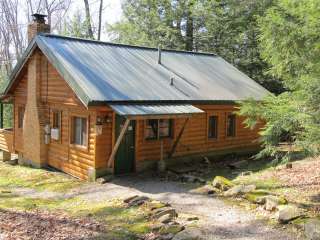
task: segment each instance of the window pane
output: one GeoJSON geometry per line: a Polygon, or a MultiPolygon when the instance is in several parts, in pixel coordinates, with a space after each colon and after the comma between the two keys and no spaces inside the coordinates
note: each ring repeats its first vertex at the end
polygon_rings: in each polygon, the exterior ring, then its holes
{"type": "Polygon", "coordinates": [[[211,138],[217,138],[218,128],[218,117],[216,116],[210,116],[209,118],[209,122],[208,137],[211,138]]]}
{"type": "Polygon", "coordinates": [[[154,119],[150,119],[152,120],[148,120],[146,121],[145,138],[148,139],[157,139],[158,137],[158,120],[154,119]]]}
{"type": "Polygon", "coordinates": [[[82,122],[81,127],[82,127],[81,132],[81,145],[87,146],[87,138],[88,140],[87,133],[87,119],[85,118],[81,118],[82,122]]]}
{"type": "Polygon", "coordinates": [[[168,119],[160,119],[159,122],[159,137],[170,137],[171,135],[171,123],[172,121],[168,119]]]}
{"type": "Polygon", "coordinates": [[[61,121],[61,113],[57,111],[53,112],[53,128],[57,128],[60,129],[61,121]]]}
{"type": "Polygon", "coordinates": [[[235,130],[236,126],[236,116],[233,114],[229,115],[228,114],[227,121],[227,135],[228,137],[232,137],[235,136],[236,128],[235,130]]]}
{"type": "Polygon", "coordinates": [[[81,118],[76,117],[72,118],[74,119],[74,124],[73,122],[74,128],[74,141],[72,141],[76,144],[81,145],[81,118]]]}

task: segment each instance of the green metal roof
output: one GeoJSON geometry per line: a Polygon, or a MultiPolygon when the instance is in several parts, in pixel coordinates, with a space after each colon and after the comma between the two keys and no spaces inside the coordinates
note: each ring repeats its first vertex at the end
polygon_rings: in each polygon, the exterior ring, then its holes
{"type": "Polygon", "coordinates": [[[161,64],[158,64],[158,49],[152,48],[140,47],[125,45],[46,34],[36,36],[27,48],[22,61],[17,64],[11,76],[10,81],[5,93],[7,93],[26,60],[37,45],[80,99],[86,106],[99,104],[147,102],[152,103],[179,102],[183,103],[206,102],[223,102],[243,100],[250,98],[260,100],[269,93],[268,91],[220,57],[213,54],[166,50],[162,50],[161,57],[161,64]]]}
{"type": "Polygon", "coordinates": [[[204,111],[200,109],[189,104],[110,104],[111,108],[118,114],[122,116],[131,117],[141,116],[156,115],[181,115],[190,114],[203,113],[204,111]]]}

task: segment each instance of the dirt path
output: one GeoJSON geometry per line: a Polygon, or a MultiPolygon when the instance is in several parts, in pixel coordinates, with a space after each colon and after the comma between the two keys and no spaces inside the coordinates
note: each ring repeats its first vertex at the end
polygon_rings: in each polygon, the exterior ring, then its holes
{"type": "Polygon", "coordinates": [[[241,240],[276,239],[301,239],[295,234],[269,226],[262,220],[257,220],[253,213],[241,209],[227,204],[219,198],[206,196],[190,192],[188,188],[177,182],[163,182],[153,178],[126,177],[122,177],[111,182],[103,185],[93,184],[76,190],[75,194],[79,195],[86,200],[95,201],[102,201],[114,198],[125,198],[136,194],[143,195],[172,204],[180,214],[191,214],[199,217],[198,225],[208,233],[208,239],[237,239],[241,240]]]}

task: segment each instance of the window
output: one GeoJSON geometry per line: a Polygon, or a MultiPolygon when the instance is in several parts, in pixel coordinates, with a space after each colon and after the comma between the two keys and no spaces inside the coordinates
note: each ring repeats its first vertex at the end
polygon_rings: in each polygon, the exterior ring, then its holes
{"type": "Polygon", "coordinates": [[[23,106],[19,106],[18,109],[18,128],[23,128],[23,123],[25,108],[23,106]]]}
{"type": "Polygon", "coordinates": [[[146,121],[145,136],[145,138],[149,140],[154,139],[164,138],[171,137],[172,133],[172,120],[168,119],[159,119],[161,120],[155,119],[151,119],[146,121]]]}
{"type": "Polygon", "coordinates": [[[81,117],[72,117],[72,136],[71,143],[74,144],[82,146],[87,146],[88,140],[88,136],[87,131],[88,133],[87,124],[87,118],[81,117]]]}
{"type": "Polygon", "coordinates": [[[56,129],[60,129],[61,127],[61,112],[59,111],[55,111],[57,110],[53,111],[53,122],[52,127],[56,129]]]}
{"type": "Polygon", "coordinates": [[[218,134],[218,117],[216,116],[210,116],[209,119],[208,133],[208,137],[211,138],[217,138],[218,134]]]}
{"type": "Polygon", "coordinates": [[[236,115],[234,114],[228,114],[227,117],[227,137],[234,137],[236,134],[236,115]]]}

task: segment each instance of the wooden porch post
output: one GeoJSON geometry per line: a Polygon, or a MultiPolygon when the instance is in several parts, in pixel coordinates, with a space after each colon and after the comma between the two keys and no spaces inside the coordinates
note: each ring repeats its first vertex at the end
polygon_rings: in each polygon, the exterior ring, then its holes
{"type": "Polygon", "coordinates": [[[108,165],[106,165],[110,168],[116,154],[121,142],[128,127],[130,123],[130,119],[126,119],[125,123],[122,129],[121,129],[119,137],[117,139],[111,154],[108,161],[108,165]]]}
{"type": "Polygon", "coordinates": [[[173,145],[173,146],[170,152],[169,153],[168,158],[171,158],[173,155],[179,142],[182,135],[186,126],[186,125],[189,120],[189,118],[186,118],[186,119],[182,128],[181,129],[177,138],[173,145]]]}

